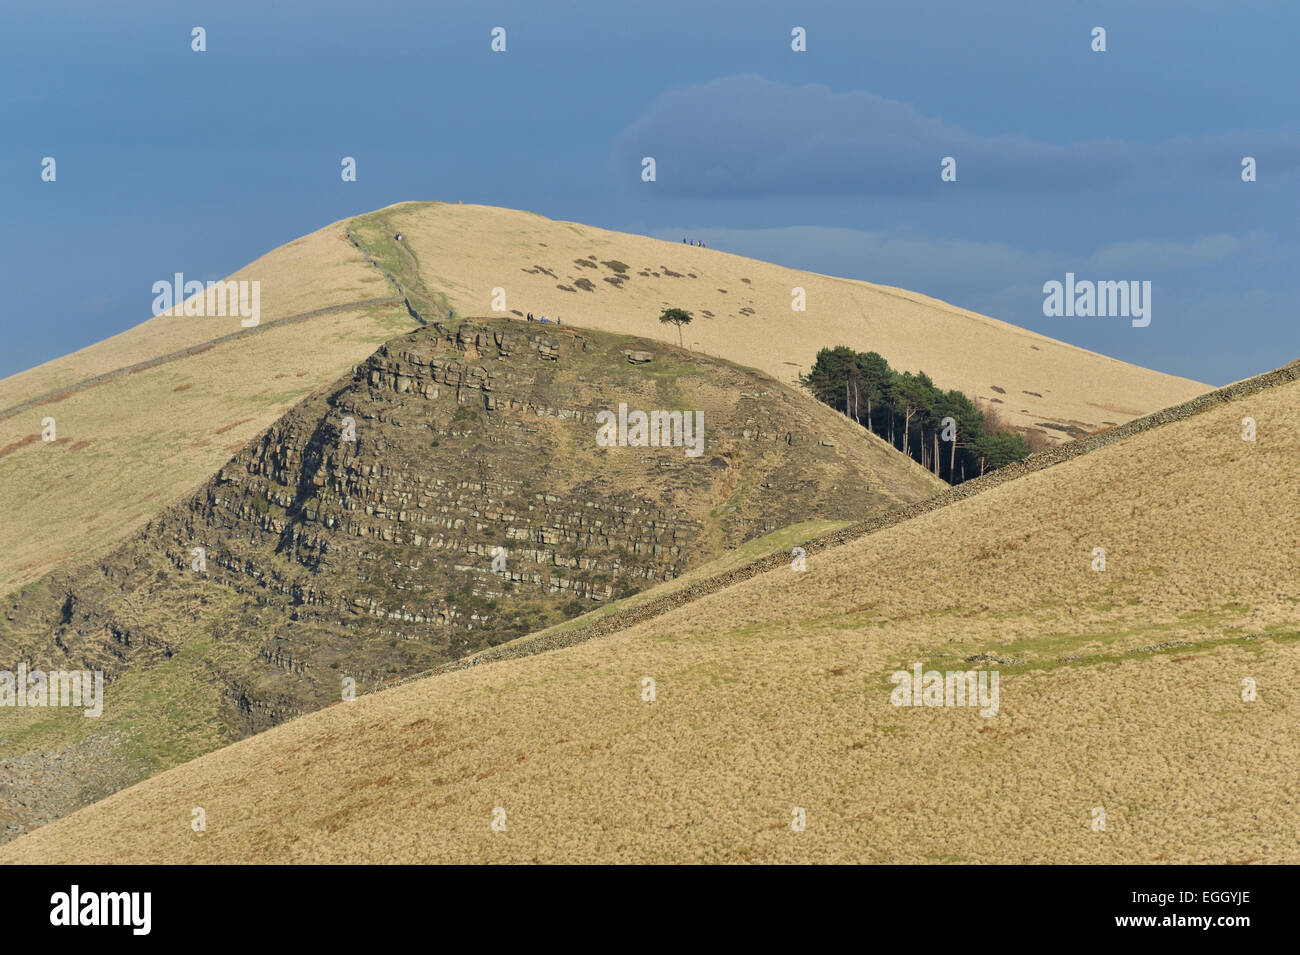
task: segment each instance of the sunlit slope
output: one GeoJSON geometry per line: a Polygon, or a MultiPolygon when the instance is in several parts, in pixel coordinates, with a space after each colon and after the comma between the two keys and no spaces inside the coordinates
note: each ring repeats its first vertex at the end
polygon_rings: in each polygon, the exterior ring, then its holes
{"type": "MultiPolygon", "coordinates": [[[[274,249],[223,280],[260,282],[261,324],[268,324],[302,313],[374,299],[393,299],[393,290],[381,273],[366,263],[363,254],[345,240],[346,221],[333,224],[274,249]]],[[[217,337],[243,332],[239,317],[162,315],[147,319],[128,330],[70,354],[0,380],[0,412],[29,399],[67,387],[88,378],[208,342],[217,337]]],[[[147,283],[139,288],[140,314],[147,315],[155,297],[147,283]]],[[[171,283],[174,277],[169,273],[155,278],[171,283]]]]}
{"type": "MultiPolygon", "coordinates": [[[[238,317],[159,316],[93,346],[0,381],[0,506],[8,516],[0,525],[0,592],[7,592],[68,561],[94,557],[138,528],[153,514],[202,482],[235,451],[316,387],[334,379],[395,334],[414,325],[388,281],[344,237],[344,225],[337,224],[272,251],[230,278],[261,282],[261,323],[243,330],[238,317]],[[41,441],[44,419],[54,418],[56,442],[41,441]]],[[[143,309],[149,308],[148,288],[141,289],[143,309]]]]}
{"type": "MultiPolygon", "coordinates": [[[[0,842],[164,769],[339,700],[345,677],[362,693],[421,674],[695,570],[784,527],[799,535],[829,512],[846,522],[869,520],[934,496],[944,482],[825,405],[758,372],[656,342],[588,330],[580,333],[500,319],[492,322],[438,323],[397,336],[335,382],[307,398],[228,460],[210,480],[103,556],[50,574],[6,598],[0,625],[0,658],[43,671],[102,671],[110,701],[100,719],[39,708],[0,707],[0,842]],[[693,409],[690,445],[649,447],[603,447],[597,437],[600,411],[618,405],[693,409]],[[80,780],[106,777],[115,784],[86,792],[80,780]]],[[[159,456],[180,442],[170,432],[159,456]]]]}
{"type": "Polygon", "coordinates": [[[1300,784],[1296,777],[1300,486],[1293,464],[1300,449],[1300,382],[1292,381],[1143,433],[810,558],[807,571],[773,570],[602,640],[415,682],[286,724],[138,785],[0,849],[3,861],[453,861],[1300,862],[1300,784]],[[939,670],[994,669],[1000,678],[998,714],[988,719],[969,707],[894,707],[889,674],[917,663],[939,670]],[[206,833],[188,828],[194,806],[206,811],[206,833]],[[1257,441],[1240,436],[1247,415],[1258,423],[1257,441]],[[807,831],[791,830],[796,806],[806,813],[807,831]],[[490,827],[497,807],[505,811],[505,832],[490,827]],[[1092,570],[1098,546],[1105,549],[1106,570],[1092,570]],[[645,677],[655,680],[655,701],[644,699],[645,677]],[[1247,679],[1258,697],[1242,700],[1247,679]]]}
{"type": "Polygon", "coordinates": [[[990,402],[1014,425],[1037,428],[1056,441],[1174,405],[1208,389],[1203,385],[1117,361],[910,291],[789,269],[711,249],[547,219],[536,214],[486,206],[409,202],[377,212],[389,235],[400,232],[428,290],[444,294],[458,314],[490,315],[496,288],[505,291],[507,309],[559,317],[569,323],[677,341],[677,329],[657,322],[664,306],[678,306],[693,312],[696,320],[683,331],[685,344],[764,371],[788,383],[810,367],[819,348],[840,345],[881,352],[897,369],[927,371],[938,384],[990,402]],[[792,289],[806,290],[807,312],[792,311],[792,289]]]}
{"type": "MultiPolygon", "coordinates": [[[[697,315],[684,337],[685,344],[791,382],[823,346],[841,344],[878,350],[899,368],[926,370],[941,384],[992,402],[1012,422],[1060,439],[1173,404],[1203,390],[1203,386],[1117,362],[914,293],[795,271],[715,251],[545,219],[534,214],[481,206],[409,203],[334,224],[278,248],[228,278],[261,282],[261,325],[243,330],[237,318],[160,316],[88,348],[0,381],[0,503],[13,517],[0,528],[0,594],[76,558],[96,555],[134,530],[153,513],[195,487],[241,445],[311,389],[329,382],[413,321],[399,301],[405,293],[430,320],[450,307],[459,315],[491,315],[493,288],[505,290],[508,312],[556,315],[574,324],[676,342],[677,331],[656,321],[664,305],[681,305],[697,315]],[[808,312],[790,311],[791,288],[806,289],[808,312]],[[59,442],[41,443],[42,420],[54,417],[59,442]],[[380,267],[346,239],[349,230],[360,237],[380,267]],[[400,292],[383,274],[387,268],[403,279],[400,292]]],[[[141,287],[142,312],[152,300],[151,289],[141,287]]]]}

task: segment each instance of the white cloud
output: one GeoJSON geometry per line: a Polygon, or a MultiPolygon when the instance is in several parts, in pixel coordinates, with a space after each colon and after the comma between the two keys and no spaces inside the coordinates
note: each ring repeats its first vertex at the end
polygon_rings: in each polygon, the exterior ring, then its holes
{"type": "MultiPolygon", "coordinates": [[[[1214,265],[1240,254],[1248,245],[1248,241],[1228,234],[1215,234],[1188,241],[1138,239],[1109,244],[1095,251],[1088,261],[1087,268],[1101,272],[1135,272],[1158,271],[1214,265]]],[[[1251,237],[1250,242],[1257,242],[1260,237],[1251,237]]]]}

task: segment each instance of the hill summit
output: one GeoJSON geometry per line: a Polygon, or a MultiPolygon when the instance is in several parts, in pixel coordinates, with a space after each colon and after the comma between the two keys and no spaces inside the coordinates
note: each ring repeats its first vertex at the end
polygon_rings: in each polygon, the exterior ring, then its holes
{"type": "Polygon", "coordinates": [[[339,381],[306,399],[246,446],[190,498],[160,514],[129,542],[88,565],[48,576],[12,597],[0,627],[2,656],[48,670],[102,670],[107,678],[103,720],[27,724],[18,711],[0,712],[0,733],[27,754],[81,746],[111,728],[137,734],[108,763],[142,752],[155,769],[312,710],[556,623],[688,571],[773,530],[828,515],[858,521],[943,488],[933,476],[818,402],[754,371],[716,359],[641,339],[498,319],[434,324],[391,340],[339,381]]]}

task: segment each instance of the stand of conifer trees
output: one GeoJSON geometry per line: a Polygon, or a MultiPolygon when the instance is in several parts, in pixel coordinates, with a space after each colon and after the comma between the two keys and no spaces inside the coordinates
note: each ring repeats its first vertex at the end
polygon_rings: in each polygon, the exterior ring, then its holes
{"type": "Polygon", "coordinates": [[[813,369],[799,379],[820,400],[853,419],[953,485],[1026,457],[1031,450],[1021,433],[1001,427],[960,391],[941,391],[925,373],[896,372],[878,352],[857,352],[845,346],[819,350],[813,369]],[[953,428],[945,429],[943,419],[953,418],[953,428]]]}

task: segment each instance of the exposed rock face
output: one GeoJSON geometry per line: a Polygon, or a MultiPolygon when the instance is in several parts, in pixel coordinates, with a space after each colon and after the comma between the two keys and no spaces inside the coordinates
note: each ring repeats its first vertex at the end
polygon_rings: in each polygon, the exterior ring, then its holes
{"type": "Polygon", "coordinates": [[[347,678],[362,692],[525,634],[674,576],[762,533],[814,517],[859,520],[931,494],[935,485],[917,468],[820,404],[754,372],[675,348],[651,364],[628,364],[627,338],[497,321],[426,327],[384,345],[349,377],[308,398],[240,452],[190,499],[157,517],[138,537],[95,565],[45,579],[10,604],[0,625],[0,659],[47,667],[103,669],[111,713],[113,683],[125,674],[196,655],[180,672],[220,699],[221,733],[243,735],[339,700],[347,678]],[[648,412],[699,411],[704,424],[703,454],[691,458],[684,447],[599,446],[597,415],[622,405],[648,412]]]}

